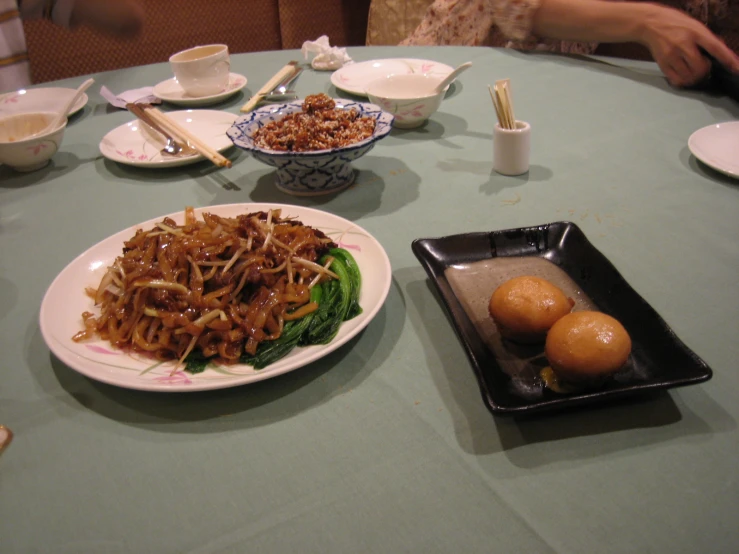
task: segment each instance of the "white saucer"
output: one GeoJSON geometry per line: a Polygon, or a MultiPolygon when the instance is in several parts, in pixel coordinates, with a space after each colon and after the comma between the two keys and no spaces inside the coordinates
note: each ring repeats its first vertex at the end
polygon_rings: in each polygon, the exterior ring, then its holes
{"type": "MultiPolygon", "coordinates": [[[[68,88],[37,88],[35,89],[24,89],[0,95],[0,114],[6,115],[29,112],[47,112],[60,110],[68,102],[76,91],[68,88]]],[[[82,109],[88,101],[88,97],[84,92],[67,114],[71,115],[82,109]]]]}
{"type": "MultiPolygon", "coordinates": [[[[206,158],[199,154],[183,157],[174,157],[162,155],[160,151],[166,143],[161,135],[153,131],[137,119],[113,129],[105,135],[99,145],[100,150],[104,157],[116,162],[137,167],[158,168],[181,166],[199,162],[206,158]]],[[[222,152],[234,145],[225,133],[239,116],[228,112],[211,110],[185,110],[165,113],[217,151],[222,152]]]]}
{"type": "Polygon", "coordinates": [[[332,73],[330,80],[336,88],[358,96],[366,96],[365,87],[372,81],[393,74],[403,74],[418,73],[436,76],[443,78],[453,71],[452,67],[435,61],[419,59],[392,58],[390,59],[380,59],[348,64],[332,73]]]}
{"type": "Polygon", "coordinates": [[[160,99],[177,105],[186,106],[202,106],[212,104],[219,102],[243,89],[247,83],[247,78],[241,74],[229,73],[229,81],[225,89],[217,94],[200,97],[189,96],[181,87],[175,78],[168,79],[156,85],[153,89],[153,94],[160,99]]]}
{"type": "Polygon", "coordinates": [[[688,145],[690,150],[696,158],[710,167],[730,177],[739,178],[739,121],[732,121],[707,126],[693,133],[688,140],[688,145]]]}

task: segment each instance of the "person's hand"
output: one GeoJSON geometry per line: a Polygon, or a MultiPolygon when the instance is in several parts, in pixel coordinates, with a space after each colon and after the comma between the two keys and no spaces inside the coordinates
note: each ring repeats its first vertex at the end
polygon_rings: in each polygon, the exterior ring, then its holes
{"type": "Polygon", "coordinates": [[[701,54],[700,47],[730,70],[739,73],[739,57],[704,25],[697,20],[677,10],[659,5],[653,5],[643,23],[643,42],[649,49],[656,62],[672,85],[682,87],[690,86],[699,82],[709,74],[711,67],[710,61],[701,54]]]}
{"type": "Polygon", "coordinates": [[[144,21],[144,9],[138,0],[76,0],[72,14],[71,26],[85,25],[108,35],[124,38],[136,37],[141,31],[144,21]]]}

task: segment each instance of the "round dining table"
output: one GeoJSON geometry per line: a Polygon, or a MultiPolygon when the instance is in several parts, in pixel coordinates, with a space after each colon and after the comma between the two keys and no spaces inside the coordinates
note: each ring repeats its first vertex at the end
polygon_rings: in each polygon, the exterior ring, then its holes
{"type": "MultiPolygon", "coordinates": [[[[61,147],[47,167],[25,174],[0,165],[0,423],[14,433],[0,460],[0,551],[8,553],[117,553],[327,552],[448,553],[736,552],[739,547],[739,339],[739,180],[706,165],[692,154],[687,141],[697,129],[739,120],[738,102],[713,90],[672,88],[653,63],[471,47],[357,47],[346,50],[355,62],[401,58],[471,66],[450,88],[438,111],[418,129],[395,129],[354,164],[355,184],[339,193],[322,196],[291,196],[275,187],[275,170],[237,148],[224,151],[233,167],[220,168],[207,161],[180,167],[137,167],[104,158],[98,145],[106,133],[136,118],[102,98],[101,85],[116,93],[155,85],[172,77],[165,63],[95,74],[85,107],[70,118],[61,147]],[[81,374],[51,353],[38,323],[42,299],[57,275],[82,252],[120,231],[184,208],[253,203],[280,204],[320,210],[356,223],[380,243],[392,267],[388,297],[363,331],[322,358],[278,376],[239,386],[195,392],[144,391],[107,384],[81,374]],[[705,369],[701,379],[626,396],[530,413],[497,413],[492,407],[446,295],[411,247],[417,239],[437,239],[544,226],[558,221],[575,228],[667,327],[655,341],[676,341],[705,369]],[[509,78],[516,119],[530,123],[530,167],[524,175],[504,176],[493,170],[493,132],[497,119],[488,86],[509,78]]],[[[240,107],[289,60],[304,61],[300,50],[232,54],[232,71],[248,78],[246,88],[208,108],[240,115],[240,107]]],[[[332,84],[331,73],[307,66],[293,86],[300,96],[319,93],[360,100],[332,84]]],[[[34,86],[76,88],[82,77],[34,86]]],[[[439,243],[422,241],[431,257],[438,254],[439,243]]],[[[628,330],[640,334],[638,316],[628,330]]],[[[163,103],[164,112],[185,108],[163,103]]]]}

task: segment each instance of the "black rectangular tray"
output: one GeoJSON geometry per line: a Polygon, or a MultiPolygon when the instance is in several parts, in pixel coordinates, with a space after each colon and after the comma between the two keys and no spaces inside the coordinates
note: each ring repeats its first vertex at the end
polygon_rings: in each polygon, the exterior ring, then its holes
{"type": "MultiPolygon", "coordinates": [[[[690,385],[706,381],[712,377],[712,369],[680,340],[662,318],[623,278],[609,260],[590,243],[582,231],[572,222],[557,222],[539,226],[489,232],[477,232],[437,238],[424,238],[413,241],[412,250],[425,269],[440,295],[471,363],[480,387],[484,403],[494,415],[520,415],[613,399],[637,393],[690,385]],[[469,305],[461,302],[447,276],[447,271],[463,271],[468,264],[504,257],[521,259],[511,261],[517,263],[536,258],[547,260],[559,268],[597,309],[619,319],[632,338],[632,352],[626,370],[600,388],[567,394],[559,394],[531,381],[528,388],[519,388],[509,369],[511,357],[517,355],[516,351],[506,352],[506,360],[500,359],[492,347],[490,336],[484,336],[479,316],[475,324],[469,305]]],[[[539,353],[521,352],[520,364],[536,364],[529,373],[538,379],[538,371],[545,363],[542,344],[539,353]]],[[[493,288],[483,300],[487,306],[493,288]]]]}

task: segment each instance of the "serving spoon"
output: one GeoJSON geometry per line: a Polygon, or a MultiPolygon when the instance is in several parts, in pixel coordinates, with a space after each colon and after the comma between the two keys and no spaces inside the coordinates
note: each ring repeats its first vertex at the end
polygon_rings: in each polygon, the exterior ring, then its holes
{"type": "Polygon", "coordinates": [[[444,79],[434,88],[435,93],[439,93],[441,92],[456,79],[457,76],[468,69],[472,64],[472,62],[467,62],[462,64],[455,69],[444,79]]]}

